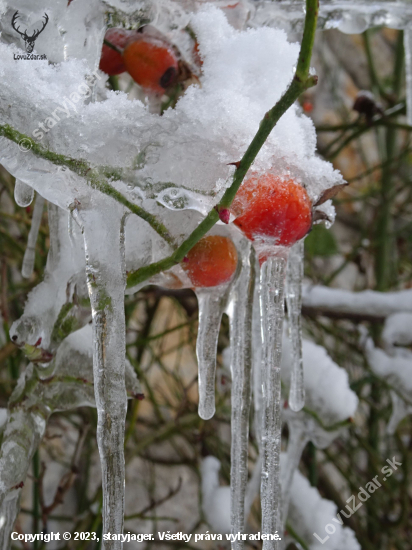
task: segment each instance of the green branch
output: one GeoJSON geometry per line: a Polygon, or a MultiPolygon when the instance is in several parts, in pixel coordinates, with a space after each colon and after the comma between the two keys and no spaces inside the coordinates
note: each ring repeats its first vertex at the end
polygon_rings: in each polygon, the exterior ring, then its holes
{"type": "Polygon", "coordinates": [[[92,169],[90,165],[85,161],[81,159],[73,159],[67,156],[46,149],[34,140],[26,135],[19,132],[8,125],[0,125],[0,136],[4,137],[17,144],[24,142],[25,147],[30,147],[30,151],[38,157],[49,161],[58,166],[65,166],[78,175],[86,180],[91,187],[112,198],[145,221],[170,245],[174,248],[176,246],[174,240],[167,229],[157,218],[140,207],[134,204],[107,182],[107,178],[115,180],[121,180],[122,170],[105,167],[92,169]]]}
{"type": "Polygon", "coordinates": [[[200,224],[172,255],[160,261],[141,268],[128,274],[127,283],[128,288],[138,285],[155,275],[172,267],[182,261],[185,256],[190,250],[214,225],[219,219],[220,210],[229,208],[245,176],[265,142],[280,118],[294,103],[300,94],[317,83],[317,77],[309,74],[310,63],[316,28],[318,9],[318,0],[306,0],[306,15],[304,31],[297,65],[294,77],[287,90],[273,108],[267,112],[261,122],[258,130],[243,157],[237,165],[232,184],[226,191],[219,204],[214,207],[200,224]]]}

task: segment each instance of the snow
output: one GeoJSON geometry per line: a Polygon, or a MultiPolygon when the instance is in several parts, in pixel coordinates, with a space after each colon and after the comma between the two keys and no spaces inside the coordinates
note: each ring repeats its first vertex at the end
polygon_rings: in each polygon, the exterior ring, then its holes
{"type": "MultiPolygon", "coordinates": [[[[354,416],[358,403],[358,399],[355,393],[350,389],[348,376],[347,372],[333,361],[324,348],[308,340],[303,339],[303,361],[306,398],[306,407],[317,414],[322,420],[325,425],[332,425],[354,416]]],[[[282,379],[286,385],[289,385],[291,366],[291,352],[289,340],[284,337],[282,361],[282,379]]]]}
{"type": "Polygon", "coordinates": [[[412,352],[406,349],[402,350],[395,356],[388,354],[383,350],[374,346],[370,338],[366,345],[366,352],[369,364],[374,373],[378,376],[384,379],[389,383],[412,404],[412,352]]]}
{"type": "Polygon", "coordinates": [[[357,292],[353,292],[325,287],[318,285],[304,285],[303,290],[303,306],[309,308],[322,311],[326,313],[331,312],[336,314],[362,316],[385,317],[398,312],[407,312],[412,313],[412,290],[406,290],[394,291],[385,293],[369,290],[357,292]]]}
{"type": "MultiPolygon", "coordinates": [[[[155,183],[166,182],[200,192],[221,192],[230,181],[233,168],[226,165],[241,158],[265,113],[279,98],[291,79],[298,52],[298,44],[289,44],[283,31],[267,28],[236,31],[230,27],[223,13],[216,8],[208,6],[192,17],[191,24],[198,34],[200,51],[204,59],[202,86],[191,86],[174,110],[168,110],[162,118],[150,113],[141,102],[127,100],[125,94],[109,92],[98,102],[88,102],[85,74],[91,73],[85,60],[72,58],[58,65],[50,65],[45,61],[23,64],[13,60],[13,54],[20,52],[13,46],[0,45],[2,85],[0,100],[14,105],[10,113],[0,116],[0,122],[11,124],[22,133],[43,135],[42,144],[73,158],[84,158],[96,166],[109,165],[126,168],[127,179],[135,186],[152,188],[155,183]],[[143,166],[139,169],[132,169],[136,155],[146,152],[143,166]],[[53,112],[61,119],[53,123],[53,112]],[[47,130],[39,130],[41,121],[47,130]]],[[[306,186],[312,199],[316,199],[325,188],[341,182],[341,177],[331,165],[315,156],[316,139],[313,124],[294,105],[282,118],[260,153],[255,164],[255,170],[273,169],[286,176],[293,175],[306,186]]],[[[66,208],[77,198],[91,193],[83,186],[74,193],[73,185],[79,186],[78,177],[72,182],[69,171],[56,180],[54,169],[46,163],[42,181],[23,170],[28,161],[33,162],[31,152],[21,156],[23,167],[15,166],[3,158],[3,162],[27,184],[32,185],[46,197],[66,208]]],[[[94,84],[101,88],[104,78],[101,73],[96,73],[94,84]]],[[[127,186],[120,183],[120,188],[127,195],[127,186]]]]}
{"type": "Polygon", "coordinates": [[[341,526],[337,514],[338,511],[336,505],[331,501],[322,498],[318,491],[315,487],[311,487],[309,481],[297,470],[294,475],[291,492],[291,500],[290,505],[289,520],[294,529],[297,533],[308,545],[311,550],[319,550],[323,548],[330,550],[362,550],[350,528],[341,526]],[[317,533],[322,540],[328,536],[324,529],[328,524],[332,524],[336,530],[323,544],[314,537],[312,533],[317,533]]]}
{"type": "Polygon", "coordinates": [[[392,354],[396,354],[396,352],[401,352],[398,346],[409,346],[412,342],[412,313],[404,313],[399,313],[393,314],[386,318],[381,338],[388,353],[392,354]]]}
{"type": "MultiPolygon", "coordinates": [[[[230,488],[226,486],[220,486],[219,479],[219,473],[221,466],[220,460],[213,456],[207,456],[202,461],[201,465],[202,507],[206,520],[215,533],[222,534],[229,534],[231,530],[230,497],[230,488]]],[[[247,519],[251,509],[252,504],[259,492],[261,465],[260,458],[255,463],[253,471],[246,488],[245,507],[245,519],[247,519]]]]}

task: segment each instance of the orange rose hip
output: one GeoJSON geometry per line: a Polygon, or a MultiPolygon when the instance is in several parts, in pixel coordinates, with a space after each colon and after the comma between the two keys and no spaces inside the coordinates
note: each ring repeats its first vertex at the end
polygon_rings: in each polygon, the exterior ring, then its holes
{"type": "Polygon", "coordinates": [[[141,35],[127,43],[123,53],[123,61],[127,70],[136,83],[146,90],[162,94],[167,88],[175,83],[178,73],[178,61],[176,56],[172,49],[165,43],[160,40],[141,35]]]}
{"type": "Polygon", "coordinates": [[[238,258],[237,251],[231,239],[227,237],[214,235],[204,237],[192,248],[183,261],[182,266],[194,287],[202,288],[207,287],[213,287],[230,281],[234,274],[236,269],[238,258]]]}

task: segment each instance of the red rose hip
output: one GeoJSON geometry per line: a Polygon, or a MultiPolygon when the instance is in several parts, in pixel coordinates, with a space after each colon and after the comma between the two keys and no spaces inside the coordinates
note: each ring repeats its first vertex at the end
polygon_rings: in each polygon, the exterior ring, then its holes
{"type": "Polygon", "coordinates": [[[292,179],[283,179],[270,173],[261,176],[253,175],[242,184],[232,204],[231,211],[237,217],[234,222],[250,240],[254,240],[258,237],[266,237],[273,238],[276,245],[290,246],[305,236],[310,230],[312,223],[312,205],[306,190],[292,179]]]}
{"type": "MultiPolygon", "coordinates": [[[[99,67],[102,71],[111,76],[120,74],[126,71],[126,68],[121,54],[105,44],[103,44],[101,58],[99,67]]],[[[121,50],[123,50],[128,40],[137,31],[130,31],[120,28],[112,28],[107,30],[105,37],[106,40],[121,50]]]]}

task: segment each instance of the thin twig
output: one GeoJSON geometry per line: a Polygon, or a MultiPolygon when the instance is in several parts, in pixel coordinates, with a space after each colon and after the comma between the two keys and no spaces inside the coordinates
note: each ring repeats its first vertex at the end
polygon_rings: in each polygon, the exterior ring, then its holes
{"type": "Polygon", "coordinates": [[[141,207],[131,202],[108,182],[108,179],[117,180],[122,180],[122,170],[108,167],[92,168],[84,159],[73,159],[46,149],[30,137],[20,132],[8,125],[0,125],[0,136],[4,137],[17,144],[23,141],[30,143],[32,153],[38,157],[49,161],[58,166],[65,166],[78,175],[86,180],[91,187],[109,196],[119,203],[144,220],[169,244],[175,248],[175,243],[168,230],[155,216],[149,213],[141,207]]]}

